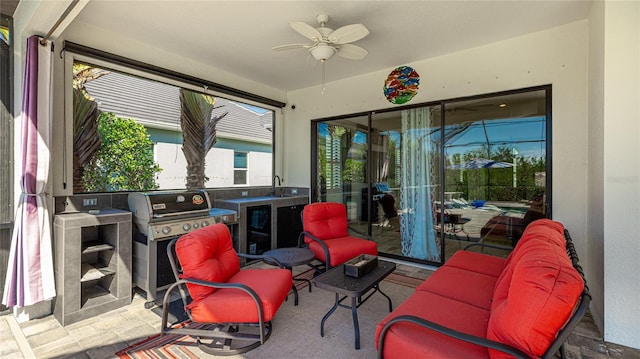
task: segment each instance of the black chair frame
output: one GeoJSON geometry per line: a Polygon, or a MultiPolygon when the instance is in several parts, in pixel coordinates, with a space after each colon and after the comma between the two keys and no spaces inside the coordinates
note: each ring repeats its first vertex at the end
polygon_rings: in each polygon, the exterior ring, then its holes
{"type": "MultiPolygon", "coordinates": [[[[497,350],[511,355],[518,359],[531,359],[528,355],[516,348],[494,341],[455,330],[416,316],[408,315],[403,315],[395,318],[388,322],[382,330],[379,338],[378,359],[383,358],[384,348],[384,341],[386,334],[390,328],[398,323],[412,323],[462,341],[497,350]]],[[[558,333],[557,337],[546,350],[541,359],[549,359],[554,358],[555,354],[559,352],[561,358],[565,358],[564,344],[568,337],[579,323],[587,311],[591,300],[591,295],[574,245],[568,230],[566,228],[564,232],[566,243],[566,249],[573,266],[581,276],[584,282],[584,288],[573,312],[573,313],[565,325],[558,333]]],[[[512,249],[509,248],[479,243],[474,243],[465,247],[465,249],[475,246],[479,246],[502,249],[512,249]]]]}
{"type": "MultiPolygon", "coordinates": [[[[175,244],[179,238],[174,238],[167,247],[167,253],[176,282],[170,285],[166,291],[163,299],[163,303],[161,335],[172,334],[188,335],[197,338],[197,345],[205,353],[221,356],[229,356],[247,352],[265,343],[270,336],[272,329],[272,322],[264,322],[262,302],[255,291],[246,285],[239,283],[212,282],[190,278],[180,278],[182,270],[175,256],[175,244]],[[186,307],[191,301],[186,284],[189,283],[215,288],[233,288],[243,291],[253,299],[258,312],[259,322],[255,323],[203,323],[207,329],[195,329],[180,325],[169,325],[168,320],[170,300],[173,291],[177,289],[180,295],[183,304],[183,308],[189,319],[182,323],[194,322],[190,312],[186,307]],[[241,325],[258,328],[259,333],[247,333],[238,331],[241,325]],[[232,347],[232,340],[248,342],[245,346],[232,347]],[[209,343],[202,342],[203,337],[209,339],[209,343]]],[[[237,253],[239,257],[251,259],[267,259],[281,268],[285,267],[275,258],[266,256],[237,253]]]]}

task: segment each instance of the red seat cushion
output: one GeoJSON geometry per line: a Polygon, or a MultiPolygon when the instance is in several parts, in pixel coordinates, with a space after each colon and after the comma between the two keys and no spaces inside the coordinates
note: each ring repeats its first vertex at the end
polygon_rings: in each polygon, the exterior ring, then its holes
{"type": "MultiPolygon", "coordinates": [[[[496,285],[486,338],[501,342],[517,348],[534,357],[539,357],[544,353],[571,315],[585,284],[580,275],[572,265],[565,251],[553,242],[543,238],[539,239],[531,238],[525,242],[518,244],[517,252],[496,285]]],[[[491,350],[490,354],[493,359],[511,357],[503,353],[491,350]]]]}
{"type": "Polygon", "coordinates": [[[495,256],[466,250],[460,250],[455,252],[453,256],[446,261],[444,266],[458,268],[476,272],[495,277],[499,277],[503,270],[506,262],[505,258],[495,256]]]}
{"type": "Polygon", "coordinates": [[[491,304],[493,297],[495,284],[497,279],[496,277],[484,274],[453,267],[443,266],[429,276],[428,280],[426,280],[416,288],[416,291],[427,291],[441,296],[447,298],[458,301],[487,310],[491,310],[491,304]]]}
{"type": "MultiPolygon", "coordinates": [[[[229,230],[225,224],[216,224],[204,227],[184,235],[177,241],[175,246],[176,254],[183,271],[181,277],[197,279],[214,282],[225,282],[232,276],[239,271],[240,265],[239,259],[233,247],[229,230]]],[[[193,284],[187,284],[190,295],[195,300],[203,298],[216,291],[216,288],[207,287],[193,284]]]]}
{"type": "MultiPolygon", "coordinates": [[[[401,315],[413,315],[468,334],[484,337],[486,334],[489,311],[481,308],[424,291],[417,291],[382,320],[378,324],[376,331],[376,348],[379,348],[379,338],[381,330],[391,319],[401,315]]],[[[384,359],[390,359],[397,358],[401,359],[418,358],[489,358],[488,349],[458,340],[410,323],[396,323],[387,332],[384,345],[384,359]]]]}
{"type": "MultiPolygon", "coordinates": [[[[226,322],[257,323],[259,320],[256,303],[245,291],[231,288],[218,289],[218,290],[207,297],[190,303],[188,307],[191,311],[193,319],[198,322],[211,322],[222,323],[226,322]]],[[[228,283],[241,283],[246,285],[256,292],[262,304],[264,321],[271,321],[288,294],[292,285],[291,271],[284,269],[243,269],[228,279],[228,283]]]]}
{"type": "MultiPolygon", "coordinates": [[[[377,255],[377,245],[375,242],[351,236],[347,236],[328,240],[323,240],[328,249],[330,258],[330,266],[332,267],[343,263],[361,254],[377,255]]],[[[320,244],[313,241],[309,243],[309,249],[313,251],[317,259],[325,263],[327,262],[324,251],[320,244]]]]}

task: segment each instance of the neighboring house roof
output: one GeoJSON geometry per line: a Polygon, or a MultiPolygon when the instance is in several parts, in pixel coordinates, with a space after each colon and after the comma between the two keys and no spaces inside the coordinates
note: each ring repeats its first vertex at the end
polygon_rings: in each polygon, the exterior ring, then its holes
{"type": "MultiPolygon", "coordinates": [[[[180,131],[180,116],[181,112],[179,94],[179,87],[116,72],[111,72],[85,84],[86,91],[97,101],[100,110],[104,112],[112,112],[119,117],[132,118],[147,127],[158,128],[168,130],[180,131]]],[[[259,107],[251,106],[215,96],[215,106],[214,115],[220,115],[226,111],[230,111],[223,119],[219,121],[216,128],[218,136],[258,142],[272,142],[271,130],[273,115],[271,110],[262,111],[259,107]]]]}

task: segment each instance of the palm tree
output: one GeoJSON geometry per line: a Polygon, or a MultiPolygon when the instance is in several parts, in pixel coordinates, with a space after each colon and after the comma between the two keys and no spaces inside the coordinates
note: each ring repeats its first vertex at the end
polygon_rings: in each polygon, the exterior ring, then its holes
{"type": "Polygon", "coordinates": [[[187,162],[187,174],[186,185],[187,189],[203,188],[206,180],[205,173],[205,158],[210,149],[214,146],[217,140],[216,131],[216,126],[218,122],[228,114],[228,110],[220,115],[213,115],[213,110],[220,108],[214,106],[215,102],[214,98],[210,96],[183,89],[180,89],[181,111],[181,126],[183,134],[183,144],[182,149],[187,162]]]}
{"type": "Polygon", "coordinates": [[[87,82],[94,80],[110,72],[108,71],[87,65],[77,63],[73,65],[73,166],[73,193],[80,193],[85,191],[83,182],[84,170],[101,146],[100,137],[98,131],[98,118],[100,113],[97,104],[94,100],[87,92],[84,86],[87,82]]]}

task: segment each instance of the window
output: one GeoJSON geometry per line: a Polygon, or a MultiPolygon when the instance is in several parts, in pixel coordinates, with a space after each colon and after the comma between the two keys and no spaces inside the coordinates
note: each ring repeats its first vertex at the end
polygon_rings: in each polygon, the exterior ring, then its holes
{"type": "Polygon", "coordinates": [[[247,185],[247,152],[234,152],[234,185],[247,185]]]}
{"type": "Polygon", "coordinates": [[[271,109],[152,80],[84,62],[76,61],[74,67],[74,193],[231,187],[237,185],[272,186],[273,136],[272,129],[275,112],[271,109]]]}

